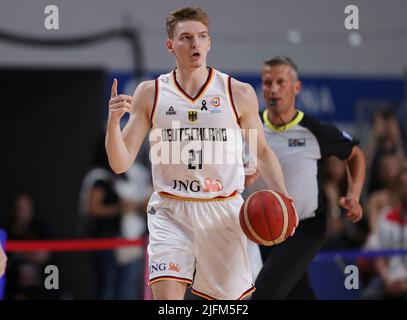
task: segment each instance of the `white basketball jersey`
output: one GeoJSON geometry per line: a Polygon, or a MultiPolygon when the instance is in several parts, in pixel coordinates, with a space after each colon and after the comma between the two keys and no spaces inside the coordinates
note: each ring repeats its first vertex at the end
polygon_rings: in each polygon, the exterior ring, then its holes
{"type": "Polygon", "coordinates": [[[229,196],[235,192],[242,192],[244,187],[244,171],[242,161],[242,136],[230,88],[231,77],[209,67],[209,75],[204,85],[195,97],[191,97],[178,85],[174,71],[160,76],[156,81],[156,92],[154,105],[151,117],[150,146],[150,159],[152,163],[152,174],[155,191],[168,193],[180,197],[206,199],[229,196]]]}

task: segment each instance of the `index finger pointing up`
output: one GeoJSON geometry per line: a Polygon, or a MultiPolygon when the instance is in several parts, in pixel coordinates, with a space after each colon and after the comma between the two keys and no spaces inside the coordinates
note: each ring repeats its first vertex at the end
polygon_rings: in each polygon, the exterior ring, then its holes
{"type": "Polygon", "coordinates": [[[117,97],[118,96],[117,89],[117,83],[118,83],[116,78],[115,78],[112,85],[111,92],[111,98],[117,97]]]}

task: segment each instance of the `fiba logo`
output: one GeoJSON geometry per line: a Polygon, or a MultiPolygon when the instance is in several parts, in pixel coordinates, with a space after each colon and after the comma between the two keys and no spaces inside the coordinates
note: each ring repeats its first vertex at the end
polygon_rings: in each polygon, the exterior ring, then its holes
{"type": "Polygon", "coordinates": [[[214,97],[211,101],[211,105],[213,108],[211,111],[211,113],[221,113],[220,106],[221,105],[220,98],[218,97],[214,97]]]}
{"type": "Polygon", "coordinates": [[[220,106],[220,98],[218,97],[214,97],[211,101],[211,105],[216,108],[220,106]]]}

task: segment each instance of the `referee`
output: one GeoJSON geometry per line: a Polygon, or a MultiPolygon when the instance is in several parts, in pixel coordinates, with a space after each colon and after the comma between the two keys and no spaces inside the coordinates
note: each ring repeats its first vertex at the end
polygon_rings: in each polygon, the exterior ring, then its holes
{"type": "MultiPolygon", "coordinates": [[[[262,69],[262,90],[267,107],[262,116],[267,141],[278,157],[282,167],[288,192],[293,197],[300,221],[294,235],[282,243],[271,247],[260,246],[260,250],[263,261],[263,266],[256,280],[256,289],[251,299],[316,299],[309,284],[307,269],[309,264],[322,247],[326,230],[326,205],[322,190],[322,166],[325,158],[335,156],[347,163],[348,169],[348,188],[346,197],[340,198],[339,205],[347,210],[347,218],[356,223],[362,216],[362,209],[359,201],[365,177],[365,160],[364,155],[354,139],[331,124],[324,124],[296,109],[295,100],[301,89],[301,83],[298,77],[298,70],[296,65],[289,57],[279,56],[264,62],[262,69]]],[[[252,183],[256,176],[247,180],[247,186],[252,183]]]]}

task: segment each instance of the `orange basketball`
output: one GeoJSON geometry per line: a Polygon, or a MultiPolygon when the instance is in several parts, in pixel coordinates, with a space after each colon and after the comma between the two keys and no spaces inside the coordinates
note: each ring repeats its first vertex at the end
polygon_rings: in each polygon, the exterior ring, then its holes
{"type": "Polygon", "coordinates": [[[293,235],[298,224],[298,218],[293,204],[291,200],[282,194],[278,192],[270,190],[265,190],[256,192],[249,196],[242,206],[240,212],[240,224],[246,236],[254,242],[260,244],[267,246],[271,246],[282,242],[289,237],[293,235]]]}

